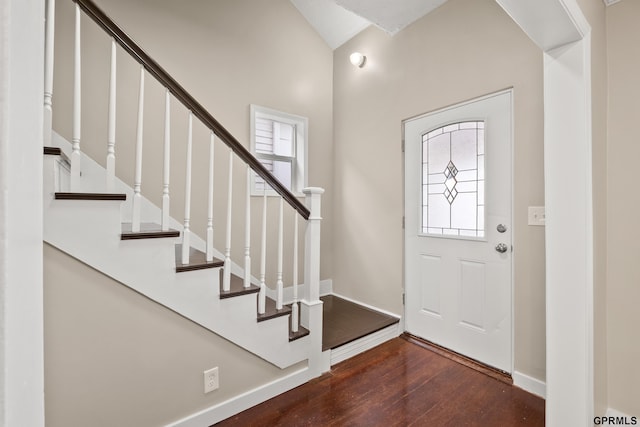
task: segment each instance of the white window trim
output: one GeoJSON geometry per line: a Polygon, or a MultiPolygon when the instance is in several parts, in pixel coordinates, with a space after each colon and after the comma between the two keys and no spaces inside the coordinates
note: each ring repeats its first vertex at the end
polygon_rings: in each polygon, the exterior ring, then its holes
{"type": "MultiPolygon", "coordinates": [[[[308,118],[284,112],[269,108],[251,104],[250,107],[250,151],[257,158],[255,149],[256,145],[256,128],[255,130],[256,117],[259,117],[293,125],[296,131],[294,164],[292,166],[292,187],[291,192],[298,197],[305,197],[301,190],[308,185],[308,152],[307,148],[308,134],[308,118]]],[[[263,196],[263,191],[257,189],[255,183],[256,174],[253,172],[251,184],[251,196],[263,196]]],[[[270,189],[266,191],[267,196],[280,196],[274,190],[270,189]]]]}

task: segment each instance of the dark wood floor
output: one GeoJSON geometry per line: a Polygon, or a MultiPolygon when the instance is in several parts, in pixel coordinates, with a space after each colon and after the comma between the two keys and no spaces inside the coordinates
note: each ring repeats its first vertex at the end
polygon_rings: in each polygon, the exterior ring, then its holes
{"type": "Polygon", "coordinates": [[[323,338],[322,343],[323,351],[336,348],[377,331],[398,322],[397,318],[375,311],[363,306],[351,302],[333,295],[321,296],[323,303],[323,338]]]}
{"type": "Polygon", "coordinates": [[[544,401],[522,390],[481,373],[401,338],[396,338],[333,367],[330,373],[217,424],[217,426],[454,426],[524,427],[544,425],[544,401]]]}

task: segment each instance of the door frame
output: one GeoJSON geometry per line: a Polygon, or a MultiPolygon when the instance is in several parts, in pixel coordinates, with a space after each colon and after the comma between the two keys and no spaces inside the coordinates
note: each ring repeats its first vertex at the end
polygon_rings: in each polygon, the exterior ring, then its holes
{"type": "MultiPolygon", "coordinates": [[[[402,160],[403,198],[403,218],[406,217],[406,165],[405,158],[406,154],[405,123],[455,108],[462,107],[494,97],[504,94],[510,94],[509,124],[510,128],[509,144],[510,152],[510,168],[509,172],[511,185],[509,197],[510,203],[510,226],[512,229],[510,246],[513,248],[516,244],[516,233],[513,227],[514,221],[514,182],[514,165],[515,113],[514,90],[513,86],[505,89],[500,90],[468,99],[433,110],[410,117],[402,120],[402,127],[403,155],[402,160]]],[[[514,286],[515,282],[514,271],[514,251],[512,250],[510,262],[510,275],[509,279],[510,297],[510,310],[511,314],[510,325],[510,351],[509,374],[513,376],[515,368],[515,302],[514,295],[515,291],[514,286]]],[[[406,234],[407,230],[403,222],[403,267],[402,271],[403,289],[403,295],[406,295],[406,234]]],[[[404,321],[407,315],[406,310],[406,304],[403,304],[403,313],[401,327],[404,332],[406,328],[404,321]]]]}

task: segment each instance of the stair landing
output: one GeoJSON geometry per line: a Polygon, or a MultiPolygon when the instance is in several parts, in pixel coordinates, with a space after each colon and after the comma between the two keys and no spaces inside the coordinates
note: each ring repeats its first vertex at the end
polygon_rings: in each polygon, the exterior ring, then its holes
{"type": "Polygon", "coordinates": [[[378,331],[399,322],[398,318],[382,313],[333,295],[321,296],[323,303],[323,329],[322,350],[324,351],[337,348],[344,345],[378,331]]]}

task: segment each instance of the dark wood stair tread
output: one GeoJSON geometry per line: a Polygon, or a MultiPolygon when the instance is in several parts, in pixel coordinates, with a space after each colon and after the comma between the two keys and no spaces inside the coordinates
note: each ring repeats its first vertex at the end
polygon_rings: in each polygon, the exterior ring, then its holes
{"type": "Polygon", "coordinates": [[[220,299],[224,299],[249,294],[258,293],[260,288],[252,284],[247,288],[244,287],[244,279],[231,273],[230,290],[226,292],[222,290],[223,280],[223,268],[220,271],[220,299]]]}
{"type": "Polygon", "coordinates": [[[43,147],[44,151],[43,152],[44,155],[50,155],[59,156],[64,163],[69,164],[70,164],[70,160],[66,154],[58,147],[48,146],[43,147]]]}
{"type": "Polygon", "coordinates": [[[59,147],[45,146],[44,149],[44,155],[62,155],[62,151],[59,147]]]}
{"type": "Polygon", "coordinates": [[[140,223],[140,231],[136,232],[132,232],[132,223],[123,223],[122,226],[121,240],[147,239],[156,238],[173,238],[181,236],[178,230],[171,229],[164,231],[161,229],[161,225],[153,223],[140,223]]]}
{"type": "Polygon", "coordinates": [[[297,332],[293,332],[290,326],[289,333],[289,342],[294,341],[301,338],[309,335],[310,331],[302,326],[298,326],[298,330],[297,332]]]}
{"type": "Polygon", "coordinates": [[[284,305],[282,309],[278,310],[276,307],[276,301],[273,300],[267,297],[265,307],[265,314],[257,314],[257,321],[259,322],[275,318],[277,317],[289,315],[292,311],[290,306],[284,305]]]}
{"type": "Polygon", "coordinates": [[[69,192],[55,192],[55,199],[60,200],[82,200],[117,201],[126,201],[126,194],[120,193],[91,193],[69,192]]]}
{"type": "Polygon", "coordinates": [[[220,267],[224,265],[224,261],[215,258],[211,261],[206,261],[206,254],[192,247],[190,249],[189,264],[182,264],[182,245],[178,243],[175,247],[176,265],[176,272],[183,272],[220,267]]]}

